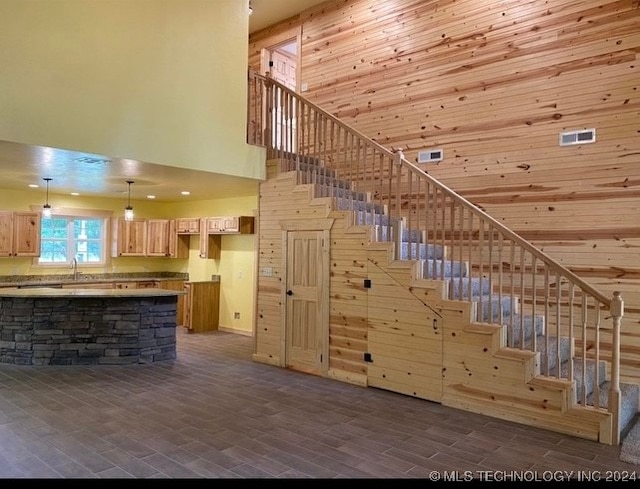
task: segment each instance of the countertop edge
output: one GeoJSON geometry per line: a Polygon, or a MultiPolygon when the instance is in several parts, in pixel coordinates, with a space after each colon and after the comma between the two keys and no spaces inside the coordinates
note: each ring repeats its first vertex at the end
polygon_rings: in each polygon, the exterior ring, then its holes
{"type": "Polygon", "coordinates": [[[0,298],[54,298],[77,297],[88,297],[101,298],[120,297],[127,298],[138,297],[142,298],[147,297],[161,297],[185,295],[184,291],[171,290],[155,288],[127,289],[90,289],[68,288],[68,289],[40,287],[41,288],[9,289],[6,290],[0,289],[0,298]]]}

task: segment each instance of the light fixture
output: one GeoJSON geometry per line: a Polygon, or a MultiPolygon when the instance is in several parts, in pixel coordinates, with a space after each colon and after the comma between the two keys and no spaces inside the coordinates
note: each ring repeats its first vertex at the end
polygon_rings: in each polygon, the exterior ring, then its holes
{"type": "Polygon", "coordinates": [[[49,191],[49,182],[53,179],[49,178],[43,178],[44,181],[46,181],[46,202],[43,208],[42,214],[44,218],[50,218],[52,213],[51,208],[48,201],[49,191]]]}
{"type": "Polygon", "coordinates": [[[124,216],[125,220],[129,221],[133,220],[134,215],[133,213],[133,209],[131,206],[131,184],[135,183],[133,181],[125,181],[128,185],[128,205],[126,206],[124,216]]]}

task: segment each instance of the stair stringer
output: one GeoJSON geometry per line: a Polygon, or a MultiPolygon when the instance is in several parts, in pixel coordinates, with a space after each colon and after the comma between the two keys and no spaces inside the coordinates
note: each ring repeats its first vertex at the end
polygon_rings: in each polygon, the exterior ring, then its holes
{"type": "MultiPolygon", "coordinates": [[[[429,310],[437,313],[438,326],[442,333],[442,349],[441,370],[442,392],[439,402],[448,406],[515,422],[594,440],[602,440],[610,429],[611,417],[606,411],[576,406],[573,401],[573,382],[539,377],[540,353],[506,347],[505,329],[498,325],[475,322],[476,307],[471,301],[447,299],[447,280],[421,279],[420,260],[394,260],[394,243],[372,243],[368,248],[369,263],[401,284],[429,310]]],[[[377,370],[374,356],[369,368],[368,385],[435,401],[439,399],[425,397],[406,389],[402,382],[402,374],[412,375],[412,366],[395,361],[399,367],[397,372],[391,372],[389,368],[377,370]],[[382,381],[380,373],[386,377],[382,381]]],[[[369,318],[370,336],[375,331],[376,317],[370,313],[369,318]]],[[[379,280],[383,277],[369,267],[369,275],[379,280]]],[[[372,350],[372,338],[369,343],[372,350]]],[[[435,352],[424,352],[428,355],[435,352]]]]}
{"type": "Polygon", "coordinates": [[[540,353],[505,347],[504,327],[474,322],[462,304],[468,301],[444,300],[436,306],[443,318],[444,337],[443,352],[443,405],[491,416],[574,436],[604,442],[611,437],[612,416],[605,410],[579,406],[574,403],[574,382],[539,376],[540,353]]]}

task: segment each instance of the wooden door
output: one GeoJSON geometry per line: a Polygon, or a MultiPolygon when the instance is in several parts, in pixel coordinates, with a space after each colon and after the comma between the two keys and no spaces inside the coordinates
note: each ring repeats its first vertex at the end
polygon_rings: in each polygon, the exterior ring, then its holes
{"type": "MultiPolygon", "coordinates": [[[[296,152],[296,109],[297,105],[292,97],[276,90],[274,100],[274,109],[271,114],[272,142],[272,147],[290,152],[296,152]]],[[[273,79],[295,92],[297,88],[297,40],[292,41],[266,49],[263,59],[267,60],[267,70],[273,79]]]]}
{"type": "Polygon", "coordinates": [[[288,231],[287,236],[286,304],[285,333],[285,366],[293,369],[315,374],[321,374],[328,359],[325,350],[328,339],[328,314],[324,306],[328,303],[328,283],[327,258],[323,248],[324,240],[322,231],[288,231]]]}

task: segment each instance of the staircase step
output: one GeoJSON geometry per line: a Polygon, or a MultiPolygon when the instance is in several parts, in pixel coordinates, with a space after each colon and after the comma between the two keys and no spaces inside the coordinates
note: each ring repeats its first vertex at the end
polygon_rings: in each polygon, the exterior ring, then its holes
{"type": "MultiPolygon", "coordinates": [[[[593,396],[595,384],[594,382],[595,368],[596,370],[595,360],[587,359],[586,364],[587,370],[585,380],[586,378],[586,385],[583,385],[582,374],[583,376],[583,366],[581,358],[576,358],[573,363],[574,367],[574,378],[576,385],[575,393],[577,402],[580,404],[583,396],[583,392],[586,392],[587,399],[593,396]]],[[[598,377],[600,385],[606,381],[606,363],[603,361],[599,361],[599,368],[598,377]]],[[[569,362],[565,362],[562,366],[561,371],[561,375],[567,379],[569,376],[569,362]]]]}
{"type": "Polygon", "coordinates": [[[379,204],[375,204],[370,202],[366,202],[355,200],[343,198],[335,198],[336,206],[335,208],[338,210],[350,210],[365,211],[374,213],[379,214],[383,214],[385,209],[379,204]]]}
{"type": "Polygon", "coordinates": [[[468,266],[467,262],[435,259],[426,259],[423,263],[423,277],[429,279],[441,279],[441,273],[444,269],[444,278],[459,277],[468,276],[468,266]]]}
{"type": "Polygon", "coordinates": [[[433,259],[442,260],[444,257],[443,249],[441,245],[401,242],[401,254],[400,259],[433,259]]]}
{"type": "MultiPolygon", "coordinates": [[[[636,416],[640,409],[640,386],[635,384],[620,383],[620,415],[619,419],[620,433],[624,436],[635,420],[636,416]]],[[[605,381],[600,385],[599,394],[599,406],[608,406],[609,392],[611,385],[609,381],[605,381]]],[[[593,405],[595,400],[595,395],[593,392],[587,399],[587,405],[593,405]]]]}
{"type": "MultiPolygon", "coordinates": [[[[421,243],[422,241],[422,234],[419,230],[403,228],[402,242],[421,243]]],[[[384,241],[389,241],[394,239],[392,235],[393,233],[393,228],[389,229],[385,227],[381,229],[379,236],[379,240],[384,241]],[[391,236],[387,239],[388,234],[391,236]]]]}
{"type": "MultiPolygon", "coordinates": [[[[454,277],[449,282],[449,298],[454,299],[466,299],[471,296],[484,295],[490,294],[491,290],[491,285],[488,279],[481,280],[477,277],[454,277]],[[469,287],[471,287],[471,294],[469,294],[469,287]]],[[[434,258],[442,258],[441,256],[434,258]]]]}
{"type": "Polygon", "coordinates": [[[505,316],[502,322],[505,327],[506,337],[509,346],[520,347],[522,334],[524,330],[524,348],[532,349],[531,337],[534,330],[537,337],[536,342],[544,341],[542,336],[545,331],[545,319],[543,315],[535,315],[537,316],[514,314],[513,317],[509,316],[505,316]]]}
{"type": "Polygon", "coordinates": [[[518,310],[518,302],[517,298],[508,296],[490,295],[480,295],[471,297],[471,301],[475,303],[477,312],[476,319],[482,322],[498,322],[501,318],[511,314],[517,314],[518,310]]]}
{"type": "Polygon", "coordinates": [[[337,176],[336,170],[322,166],[320,160],[309,157],[298,157],[299,161],[291,160],[284,161],[281,167],[283,171],[294,171],[298,170],[300,171],[318,175],[323,175],[333,177],[337,176]]]}
{"type": "Polygon", "coordinates": [[[315,194],[317,196],[330,197],[334,197],[348,201],[351,200],[362,202],[366,202],[368,197],[365,193],[360,192],[356,192],[350,189],[333,187],[328,186],[320,184],[317,184],[315,194]]]}
{"type": "Polygon", "coordinates": [[[536,348],[540,355],[540,372],[544,373],[557,374],[558,353],[560,357],[560,364],[566,363],[570,357],[571,353],[571,342],[569,338],[565,337],[561,337],[558,344],[558,338],[550,336],[547,341],[544,336],[537,337],[536,348]]]}
{"type": "Polygon", "coordinates": [[[323,187],[323,191],[326,195],[331,191],[341,190],[350,191],[352,188],[350,182],[341,180],[333,177],[324,175],[310,174],[305,172],[300,175],[299,183],[304,184],[315,184],[323,187]]]}

